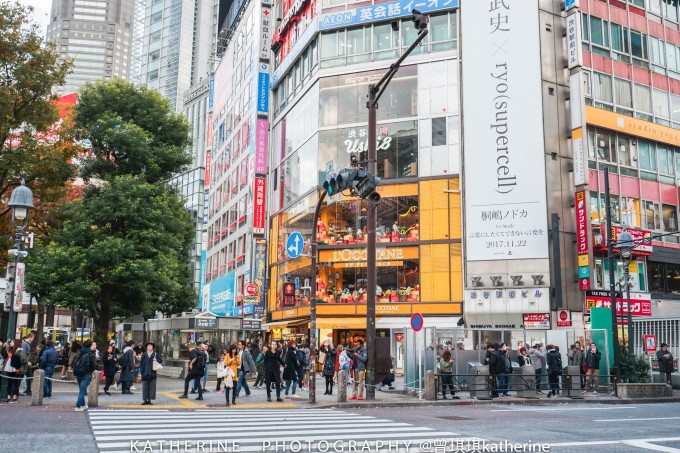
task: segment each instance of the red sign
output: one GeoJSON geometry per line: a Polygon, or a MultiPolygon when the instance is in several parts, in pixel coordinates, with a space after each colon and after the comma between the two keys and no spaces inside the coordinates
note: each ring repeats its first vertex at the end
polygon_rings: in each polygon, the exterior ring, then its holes
{"type": "Polygon", "coordinates": [[[559,310],[558,313],[557,327],[567,327],[572,326],[571,315],[571,314],[570,310],[559,310]]]}
{"type": "MultiPolygon", "coordinates": [[[[651,298],[649,294],[631,293],[630,298],[631,316],[652,316],[651,302],[651,298]]],[[[587,291],[585,301],[585,314],[589,316],[591,308],[596,307],[611,308],[611,300],[609,291],[587,291]]],[[[628,314],[628,302],[624,299],[616,298],[616,315],[628,314]]]]}
{"type": "Polygon", "coordinates": [[[255,179],[253,225],[253,234],[261,235],[265,233],[265,222],[266,213],[265,209],[266,191],[266,178],[256,177],[255,179]]]}
{"type": "Polygon", "coordinates": [[[403,341],[403,335],[402,333],[399,333],[395,334],[395,339],[398,343],[399,342],[403,341]]]}
{"type": "Polygon", "coordinates": [[[210,186],[211,178],[211,169],[212,161],[211,150],[206,151],[205,160],[205,169],[204,184],[207,189],[210,186]]]}
{"type": "MultiPolygon", "coordinates": [[[[626,227],[627,231],[631,234],[634,242],[634,246],[633,253],[646,256],[651,254],[653,250],[652,243],[652,231],[644,230],[634,228],[626,227]]],[[[593,230],[594,238],[593,240],[594,246],[604,249],[607,247],[606,238],[602,236],[606,230],[605,225],[593,225],[593,230]]],[[[623,231],[624,227],[618,226],[613,226],[612,229],[611,239],[616,243],[619,234],[623,231]]]]}
{"type": "Polygon", "coordinates": [[[644,350],[648,353],[653,353],[655,352],[657,348],[656,344],[657,344],[655,335],[644,335],[644,350]]]}
{"type": "Polygon", "coordinates": [[[258,285],[252,282],[251,282],[247,284],[246,283],[245,289],[246,295],[252,296],[256,296],[258,294],[259,290],[259,289],[258,285]]]}
{"type": "Polygon", "coordinates": [[[583,278],[579,279],[579,289],[582,291],[586,291],[591,289],[590,282],[590,278],[583,278]]]}
{"type": "Polygon", "coordinates": [[[550,313],[530,313],[528,314],[523,314],[523,323],[525,329],[531,329],[546,330],[550,329],[550,313]]]}
{"type": "Polygon", "coordinates": [[[588,242],[587,214],[588,216],[586,205],[586,195],[585,191],[581,191],[575,193],[576,209],[576,225],[577,247],[577,255],[589,255],[588,242]]]}

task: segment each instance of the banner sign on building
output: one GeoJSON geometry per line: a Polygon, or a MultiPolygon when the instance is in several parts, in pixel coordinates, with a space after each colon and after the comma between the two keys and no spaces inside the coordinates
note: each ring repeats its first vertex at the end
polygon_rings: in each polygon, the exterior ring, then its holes
{"type": "Polygon", "coordinates": [[[466,253],[469,261],[536,259],[547,259],[549,254],[544,149],[538,0],[507,0],[500,2],[470,1],[465,6],[465,13],[461,15],[463,29],[468,30],[462,43],[464,55],[475,55],[476,64],[463,64],[464,110],[465,194],[466,253]]]}
{"type": "Polygon", "coordinates": [[[209,111],[213,110],[214,100],[214,87],[215,83],[214,74],[212,74],[210,78],[209,85],[209,99],[208,103],[209,111]]]}
{"type": "MultiPolygon", "coordinates": [[[[652,316],[651,299],[650,294],[646,293],[630,293],[630,304],[632,316],[652,316]]],[[[611,297],[609,291],[587,291],[585,298],[585,315],[589,315],[591,308],[596,307],[611,308],[611,297]]],[[[628,314],[628,300],[616,297],[616,315],[628,314]]]]}
{"type": "Polygon", "coordinates": [[[557,326],[560,327],[568,327],[572,326],[571,314],[571,310],[562,309],[564,310],[558,310],[557,315],[558,317],[557,322],[557,326]]]}
{"type": "Polygon", "coordinates": [[[264,313],[265,305],[265,293],[264,289],[266,288],[266,272],[267,268],[266,263],[267,241],[263,239],[256,239],[254,249],[253,272],[253,281],[259,288],[259,299],[254,308],[254,314],[259,315],[264,313]]]}
{"type": "Polygon", "coordinates": [[[259,59],[265,61],[269,61],[269,56],[273,24],[273,19],[271,15],[271,3],[267,3],[263,2],[261,6],[260,29],[259,59]]]}
{"type": "Polygon", "coordinates": [[[588,238],[588,228],[587,221],[588,209],[586,206],[586,195],[585,191],[580,191],[575,193],[576,211],[576,225],[577,247],[577,255],[589,255],[588,238]]]}
{"type": "Polygon", "coordinates": [[[263,235],[265,232],[265,221],[266,211],[265,207],[266,201],[266,178],[256,177],[255,180],[253,220],[253,234],[263,235]]]}
{"type": "Polygon", "coordinates": [[[260,65],[260,70],[258,74],[257,103],[257,111],[258,115],[267,116],[268,112],[269,94],[269,65],[262,63],[260,65]]]}
{"type": "MultiPolygon", "coordinates": [[[[652,242],[652,233],[651,231],[625,227],[627,231],[632,237],[635,245],[633,251],[636,252],[641,252],[645,254],[651,254],[653,250],[652,242]]],[[[619,234],[623,231],[624,227],[618,226],[612,226],[612,241],[616,244],[619,234]]]]}
{"type": "Polygon", "coordinates": [[[568,63],[568,68],[571,69],[583,66],[581,39],[581,14],[577,11],[567,17],[566,21],[567,29],[568,63]]]}
{"type": "Polygon", "coordinates": [[[266,174],[267,170],[267,159],[269,124],[268,120],[262,119],[257,119],[256,125],[255,156],[255,174],[266,174]]]}
{"type": "Polygon", "coordinates": [[[234,312],[234,292],[235,274],[231,272],[222,277],[212,281],[210,285],[210,298],[209,305],[206,309],[206,311],[210,311],[218,316],[232,316],[234,312]]]}
{"type": "Polygon", "coordinates": [[[523,314],[523,325],[526,330],[551,330],[550,319],[550,313],[531,313],[529,314],[523,314]]]}
{"type": "Polygon", "coordinates": [[[324,30],[371,23],[391,19],[405,17],[412,15],[412,10],[417,9],[423,13],[457,8],[459,3],[458,0],[430,0],[419,2],[416,0],[400,0],[387,3],[376,4],[345,11],[341,11],[323,14],[320,17],[320,29],[324,30]]]}
{"type": "Polygon", "coordinates": [[[573,163],[574,185],[577,187],[588,183],[588,171],[584,154],[583,143],[583,128],[580,127],[572,131],[572,141],[573,163]]]}
{"type": "Polygon", "coordinates": [[[13,310],[18,313],[22,310],[23,299],[24,289],[25,263],[23,262],[18,262],[16,265],[16,275],[14,297],[14,303],[13,310]]]}

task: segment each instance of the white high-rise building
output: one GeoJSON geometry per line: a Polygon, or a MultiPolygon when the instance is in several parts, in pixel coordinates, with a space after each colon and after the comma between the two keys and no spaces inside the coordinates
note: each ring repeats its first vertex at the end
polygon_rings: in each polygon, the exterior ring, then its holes
{"type": "Polygon", "coordinates": [[[209,77],[212,62],[211,56],[215,38],[216,0],[136,0],[135,13],[135,23],[133,51],[134,57],[132,80],[158,91],[170,101],[172,108],[179,112],[183,110],[183,96],[191,86],[209,77]]]}
{"type": "Polygon", "coordinates": [[[67,76],[66,83],[60,89],[63,94],[73,93],[88,82],[116,78],[129,79],[132,35],[133,5],[135,0],[53,0],[50,21],[47,30],[47,39],[57,41],[60,59],[72,58],[74,63],[73,72],[67,76]]]}

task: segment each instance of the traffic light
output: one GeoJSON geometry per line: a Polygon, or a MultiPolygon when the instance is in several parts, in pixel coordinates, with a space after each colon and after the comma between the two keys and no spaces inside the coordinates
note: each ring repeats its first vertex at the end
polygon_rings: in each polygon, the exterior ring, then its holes
{"type": "Polygon", "coordinates": [[[291,282],[287,282],[283,284],[283,307],[290,307],[295,306],[295,284],[291,282]]]}
{"type": "Polygon", "coordinates": [[[335,176],[330,179],[331,180],[323,182],[323,187],[326,191],[329,196],[332,196],[340,193],[352,187],[357,171],[352,169],[343,169],[335,176]]]}
{"type": "Polygon", "coordinates": [[[427,27],[429,23],[429,16],[422,14],[418,9],[412,9],[412,20],[414,23],[415,27],[419,32],[427,27]]]}
{"type": "Polygon", "coordinates": [[[378,202],[380,199],[380,194],[376,193],[376,188],[380,181],[380,178],[364,170],[358,170],[355,179],[355,190],[359,198],[368,200],[374,202],[378,202]]]}

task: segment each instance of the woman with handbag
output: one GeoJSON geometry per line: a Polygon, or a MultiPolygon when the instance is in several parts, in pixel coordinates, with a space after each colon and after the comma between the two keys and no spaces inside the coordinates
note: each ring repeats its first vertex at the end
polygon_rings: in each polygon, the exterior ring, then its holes
{"type": "Polygon", "coordinates": [[[333,380],[335,373],[335,368],[337,351],[335,351],[332,342],[323,346],[319,349],[324,355],[325,359],[323,363],[322,374],[325,379],[326,390],[324,395],[332,395],[333,385],[333,380]]]}
{"type": "Polygon", "coordinates": [[[232,393],[231,404],[236,405],[236,387],[238,379],[238,369],[241,364],[236,345],[232,344],[229,348],[229,352],[225,355],[224,362],[224,376],[226,401],[226,405],[230,406],[230,393],[232,393]]]}
{"type": "Polygon", "coordinates": [[[108,391],[112,384],[116,373],[116,368],[117,358],[114,352],[114,347],[111,345],[109,345],[105,354],[103,358],[103,375],[106,379],[105,383],[104,392],[106,395],[111,396],[111,393],[108,391]]]}
{"type": "Polygon", "coordinates": [[[142,405],[152,405],[151,400],[156,400],[156,391],[157,373],[162,367],[162,359],[155,350],[155,344],[150,341],[145,344],[146,351],[141,353],[140,366],[142,382],[143,401],[142,405]]]}

